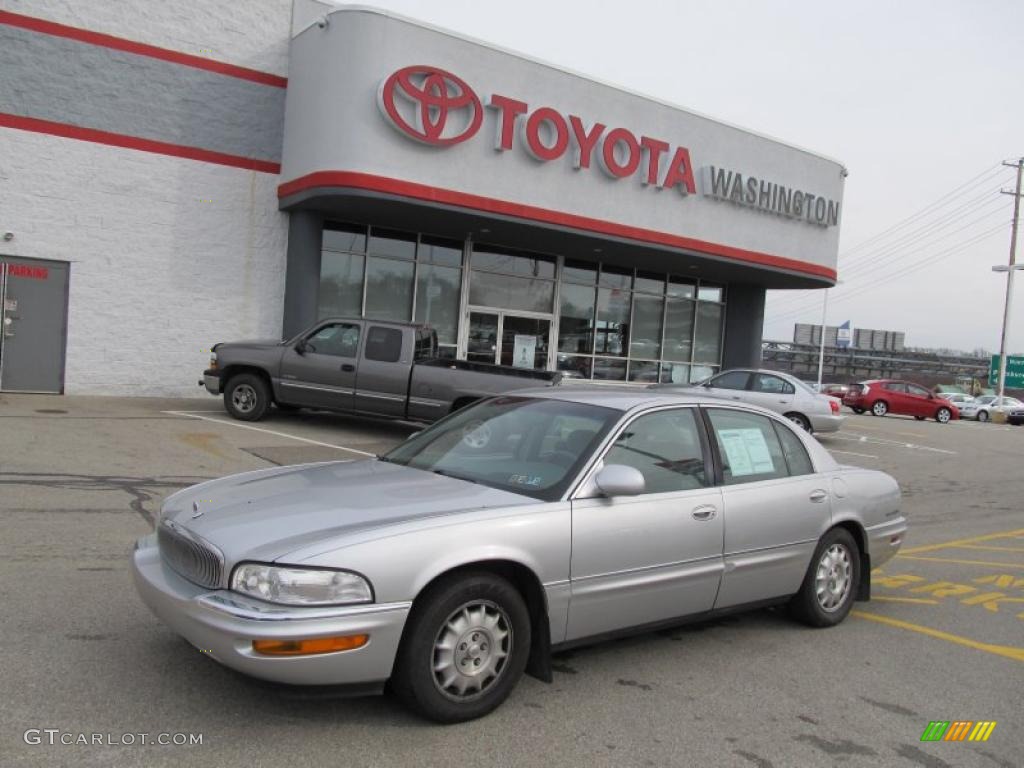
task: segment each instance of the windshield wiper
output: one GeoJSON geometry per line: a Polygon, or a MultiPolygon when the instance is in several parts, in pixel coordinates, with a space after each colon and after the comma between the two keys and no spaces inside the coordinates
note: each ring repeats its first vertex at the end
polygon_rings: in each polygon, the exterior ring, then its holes
{"type": "Polygon", "coordinates": [[[433,473],[447,477],[477,484],[484,484],[479,481],[474,479],[456,474],[444,469],[435,469],[429,470],[433,472],[433,473]]]}

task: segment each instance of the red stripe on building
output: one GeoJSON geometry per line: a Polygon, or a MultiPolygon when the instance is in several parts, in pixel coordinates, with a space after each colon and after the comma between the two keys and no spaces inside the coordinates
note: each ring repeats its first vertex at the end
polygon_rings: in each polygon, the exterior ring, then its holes
{"type": "Polygon", "coordinates": [[[124,148],[273,174],[280,174],[280,163],[245,157],[198,148],[103,131],[40,119],[0,113],[0,126],[124,148]]]}
{"type": "Polygon", "coordinates": [[[449,190],[365,173],[341,171],[322,171],[309,174],[280,185],[278,189],[279,199],[318,187],[344,187],[379,192],[567,227],[610,236],[626,238],[644,243],[696,251],[743,262],[782,269],[836,281],[836,270],[819,265],[788,258],[643,228],[517,203],[449,190]]]}
{"type": "Polygon", "coordinates": [[[7,11],[0,11],[0,23],[41,33],[70,39],[85,43],[148,57],[270,86],[283,88],[287,87],[287,78],[276,75],[176,51],[70,26],[7,11]]]}

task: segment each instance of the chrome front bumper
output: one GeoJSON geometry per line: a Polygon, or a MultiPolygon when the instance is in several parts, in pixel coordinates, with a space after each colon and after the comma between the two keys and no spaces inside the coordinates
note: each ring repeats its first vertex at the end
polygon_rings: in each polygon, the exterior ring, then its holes
{"type": "Polygon", "coordinates": [[[813,431],[819,433],[827,433],[839,431],[846,417],[839,414],[831,414],[827,415],[821,414],[809,414],[808,417],[811,423],[813,431]]]}
{"type": "Polygon", "coordinates": [[[392,603],[343,607],[299,608],[273,605],[224,590],[211,591],[188,582],[166,566],[161,558],[154,535],[139,540],[132,559],[133,578],[140,596],[154,614],[204,654],[235,670],[259,678],[290,684],[366,684],[382,682],[389,679],[411,603],[392,603]],[[277,657],[260,655],[252,650],[252,641],[258,639],[294,640],[368,633],[370,639],[366,645],[354,650],[311,655],[277,657]]]}

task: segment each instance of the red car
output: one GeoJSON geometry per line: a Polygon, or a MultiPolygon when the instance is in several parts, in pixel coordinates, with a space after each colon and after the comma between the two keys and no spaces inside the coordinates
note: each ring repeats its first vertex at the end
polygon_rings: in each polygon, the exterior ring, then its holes
{"type": "Polygon", "coordinates": [[[871,380],[852,385],[843,398],[843,403],[859,414],[869,410],[874,416],[884,416],[889,413],[912,416],[919,420],[933,418],[941,424],[960,417],[956,406],[919,385],[910,382],[895,380],[871,380]]]}

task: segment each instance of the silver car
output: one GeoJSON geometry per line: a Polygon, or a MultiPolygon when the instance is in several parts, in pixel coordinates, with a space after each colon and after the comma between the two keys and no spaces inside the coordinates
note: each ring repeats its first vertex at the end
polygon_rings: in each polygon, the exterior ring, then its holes
{"type": "Polygon", "coordinates": [[[816,628],[838,624],[870,591],[870,572],[896,554],[906,530],[897,483],[883,472],[840,466],[817,442],[771,411],[711,399],[634,389],[565,388],[526,391],[490,399],[452,414],[377,459],[265,469],[202,483],[167,498],[154,534],[139,540],[132,559],[138,593],[155,614],[207,656],[251,676],[296,684],[349,684],[359,691],[379,690],[387,680],[400,699],[425,716],[445,723],[479,717],[502,703],[525,671],[550,682],[552,651],[606,637],[768,604],[788,603],[794,616],[816,628]]]}
{"type": "Polygon", "coordinates": [[[701,395],[747,403],[770,409],[786,417],[808,432],[837,432],[846,418],[841,413],[841,401],[837,398],[815,392],[808,384],[792,375],[776,371],[747,369],[731,369],[722,372],[696,385],[653,385],[652,388],[669,389],[681,392],[697,388],[701,395]]]}

